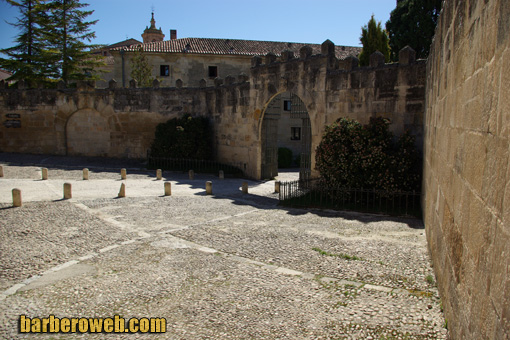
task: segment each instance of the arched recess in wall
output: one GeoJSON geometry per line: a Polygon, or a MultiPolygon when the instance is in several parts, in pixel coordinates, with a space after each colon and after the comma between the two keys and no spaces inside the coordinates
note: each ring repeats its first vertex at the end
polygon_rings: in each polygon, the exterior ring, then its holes
{"type": "Polygon", "coordinates": [[[303,179],[311,177],[311,125],[310,118],[305,104],[297,95],[291,92],[282,92],[275,95],[269,100],[264,109],[260,126],[259,134],[261,143],[261,179],[271,179],[278,175],[278,148],[289,148],[292,152],[292,158],[294,165],[300,169],[299,178],[303,179]]]}
{"type": "Polygon", "coordinates": [[[101,115],[98,111],[91,109],[82,109],[71,115],[66,124],[66,141],[67,155],[94,156],[108,156],[110,152],[110,127],[108,122],[108,118],[101,115]]]}

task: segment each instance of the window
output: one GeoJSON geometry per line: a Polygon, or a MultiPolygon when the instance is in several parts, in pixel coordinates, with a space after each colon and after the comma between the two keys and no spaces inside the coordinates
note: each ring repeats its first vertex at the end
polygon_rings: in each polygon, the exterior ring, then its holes
{"type": "Polygon", "coordinates": [[[291,101],[289,100],[284,100],[284,104],[283,107],[284,111],[291,111],[291,101]]]}
{"type": "Polygon", "coordinates": [[[169,65],[161,65],[160,68],[160,76],[169,76],[169,65]]]}
{"type": "Polygon", "coordinates": [[[209,66],[208,68],[208,72],[209,78],[216,78],[218,75],[218,67],[216,66],[209,66]]]}
{"type": "Polygon", "coordinates": [[[291,127],[291,140],[300,140],[301,138],[301,127],[291,127]]]}

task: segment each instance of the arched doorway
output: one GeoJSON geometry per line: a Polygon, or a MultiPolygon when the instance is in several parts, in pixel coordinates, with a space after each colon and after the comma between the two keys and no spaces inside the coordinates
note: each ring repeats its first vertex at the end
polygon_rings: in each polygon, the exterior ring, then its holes
{"type": "Polygon", "coordinates": [[[262,150],[261,159],[261,179],[271,179],[278,175],[278,148],[286,148],[292,151],[293,160],[299,168],[299,178],[304,179],[309,178],[311,174],[311,126],[309,114],[303,101],[296,95],[290,92],[285,92],[279,94],[272,98],[266,106],[263,116],[261,131],[261,146],[262,150]]]}

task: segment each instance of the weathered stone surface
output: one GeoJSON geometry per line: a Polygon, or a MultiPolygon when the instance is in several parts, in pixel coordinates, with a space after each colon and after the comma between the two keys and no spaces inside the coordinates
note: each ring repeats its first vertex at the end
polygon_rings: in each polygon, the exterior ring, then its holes
{"type": "Polygon", "coordinates": [[[384,65],[385,61],[385,57],[384,56],[381,52],[377,51],[373,53],[372,53],[369,58],[369,66],[372,67],[378,67],[384,65]]]}
{"type": "MultiPolygon", "coordinates": [[[[510,224],[510,128],[510,96],[502,95],[510,87],[510,39],[499,40],[499,36],[509,36],[508,15],[510,7],[505,1],[488,0],[484,2],[470,2],[469,7],[461,1],[445,1],[428,60],[426,92],[424,186],[424,217],[427,237],[450,334],[452,339],[506,339],[510,337],[508,318],[510,314],[509,282],[510,224]]],[[[400,53],[400,65],[412,65],[415,57],[406,47],[400,53]]],[[[407,96],[415,96],[410,91],[407,96]]]]}
{"type": "Polygon", "coordinates": [[[119,191],[118,196],[120,198],[126,197],[126,187],[125,183],[122,183],[119,191]]]}
{"type": "Polygon", "coordinates": [[[272,64],[272,63],[276,62],[277,58],[277,56],[273,53],[269,52],[265,57],[265,64],[268,65],[272,64]]]}
{"type": "Polygon", "coordinates": [[[206,184],[206,195],[211,195],[213,194],[212,189],[212,183],[211,181],[207,181],[206,184]]]}
{"type": "Polygon", "coordinates": [[[71,183],[64,183],[63,188],[63,198],[66,199],[71,199],[72,197],[72,187],[71,183]]]}
{"type": "Polygon", "coordinates": [[[169,182],[165,182],[164,185],[164,195],[167,196],[171,196],[171,183],[169,182]]]}
{"type": "Polygon", "coordinates": [[[121,179],[124,180],[125,180],[127,176],[127,172],[125,168],[122,168],[120,172],[121,176],[121,179]]]}
{"type": "Polygon", "coordinates": [[[15,207],[21,207],[22,205],[22,203],[21,190],[16,188],[14,189],[12,189],[13,205],[15,207]]]}
{"type": "Polygon", "coordinates": [[[400,50],[399,53],[399,64],[404,65],[408,65],[414,63],[416,60],[416,52],[410,46],[406,46],[400,50]]]}
{"type": "Polygon", "coordinates": [[[355,67],[358,60],[354,58],[338,61],[334,55],[327,55],[333,43],[326,41],[323,45],[326,54],[263,65],[260,57],[256,58],[250,76],[240,75],[236,83],[229,77],[227,86],[221,86],[221,81],[210,79],[190,83],[188,88],[176,88],[171,84],[158,88],[125,88],[85,90],[72,89],[0,90],[0,111],[20,116],[21,128],[7,128],[4,124],[0,124],[0,150],[7,152],[26,152],[40,154],[99,156],[129,158],[145,158],[153,140],[156,126],[174,117],[187,114],[208,116],[213,123],[215,139],[213,143],[217,160],[223,163],[242,165],[246,175],[255,178],[261,178],[262,149],[260,123],[264,116],[264,111],[274,96],[286,92],[292,92],[301,99],[311,120],[312,132],[311,139],[312,161],[311,168],[314,169],[315,151],[326,125],[341,117],[349,117],[366,124],[371,116],[384,116],[392,122],[390,130],[398,136],[408,129],[417,138],[417,145],[421,145],[425,89],[425,62],[421,61],[401,67],[395,64],[373,68],[355,67]]]}
{"type": "Polygon", "coordinates": [[[89,180],[89,169],[85,168],[83,170],[83,180],[89,180]]]}
{"type": "Polygon", "coordinates": [[[42,180],[48,180],[48,169],[46,168],[42,168],[41,171],[42,177],[41,175],[42,180]]]}

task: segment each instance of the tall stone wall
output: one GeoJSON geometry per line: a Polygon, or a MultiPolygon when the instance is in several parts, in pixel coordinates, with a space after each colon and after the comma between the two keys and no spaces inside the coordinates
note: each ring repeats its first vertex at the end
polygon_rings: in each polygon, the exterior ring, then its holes
{"type": "Polygon", "coordinates": [[[426,114],[425,133],[424,213],[427,236],[450,333],[454,339],[508,339],[510,335],[510,156],[510,2],[506,0],[464,1],[449,0],[444,3],[427,66],[426,114]]]}
{"type": "Polygon", "coordinates": [[[107,89],[96,89],[92,84],[80,83],[77,89],[6,89],[0,90],[0,114],[2,121],[0,128],[0,151],[17,152],[143,158],[152,143],[156,125],[171,118],[185,114],[206,116],[212,121],[214,128],[216,159],[222,162],[239,165],[249,177],[260,178],[262,161],[262,124],[266,107],[279,93],[292,92],[298,95],[305,105],[310,118],[312,131],[311,142],[312,172],[315,165],[315,150],[320,142],[326,125],[341,117],[357,118],[361,123],[368,123],[370,116],[385,116],[391,121],[390,129],[398,135],[409,129],[416,136],[420,145],[423,127],[422,120],[424,109],[425,61],[414,61],[413,50],[405,49],[400,57],[401,63],[385,65],[381,55],[373,54],[370,67],[358,68],[356,59],[336,60],[334,43],[325,41],[320,55],[311,55],[311,48],[303,47],[298,57],[287,51],[279,59],[274,55],[253,58],[249,76],[242,74],[237,77],[216,78],[212,87],[204,79],[193,87],[182,87],[182,82],[176,81],[175,87],[160,87],[157,82],[153,88],[136,88],[136,83],[130,82],[130,88],[121,88],[113,81],[107,89]]]}

